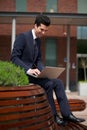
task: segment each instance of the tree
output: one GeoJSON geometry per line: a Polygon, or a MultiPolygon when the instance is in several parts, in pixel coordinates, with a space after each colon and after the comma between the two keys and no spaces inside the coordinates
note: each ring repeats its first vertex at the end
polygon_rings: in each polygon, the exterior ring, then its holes
{"type": "Polygon", "coordinates": [[[84,79],[86,82],[87,78],[86,72],[87,64],[87,57],[81,57],[80,60],[79,64],[81,68],[82,66],[84,73],[84,79]]]}

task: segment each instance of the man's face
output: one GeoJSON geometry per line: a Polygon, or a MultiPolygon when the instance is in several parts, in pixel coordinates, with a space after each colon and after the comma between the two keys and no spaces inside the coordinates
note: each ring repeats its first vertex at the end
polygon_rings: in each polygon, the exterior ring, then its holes
{"type": "Polygon", "coordinates": [[[45,32],[48,31],[48,26],[47,26],[43,24],[39,24],[41,25],[37,27],[36,23],[35,25],[35,32],[37,37],[41,37],[45,35],[43,34],[47,33],[45,32]]]}

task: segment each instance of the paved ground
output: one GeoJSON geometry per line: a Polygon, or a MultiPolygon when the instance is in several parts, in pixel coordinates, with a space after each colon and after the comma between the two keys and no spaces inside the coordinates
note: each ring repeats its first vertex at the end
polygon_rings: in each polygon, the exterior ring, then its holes
{"type": "Polygon", "coordinates": [[[73,98],[80,99],[81,99],[85,101],[86,103],[86,109],[82,111],[74,112],[72,113],[75,115],[77,116],[75,117],[80,117],[86,119],[86,121],[81,124],[83,124],[87,126],[87,96],[79,96],[78,92],[66,92],[68,98],[75,99],[73,98]]]}

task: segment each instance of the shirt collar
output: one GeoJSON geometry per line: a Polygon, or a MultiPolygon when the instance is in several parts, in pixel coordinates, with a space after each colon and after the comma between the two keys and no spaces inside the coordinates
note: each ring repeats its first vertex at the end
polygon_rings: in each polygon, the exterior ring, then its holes
{"type": "Polygon", "coordinates": [[[35,32],[33,28],[32,31],[33,39],[36,39],[37,38],[35,32]]]}

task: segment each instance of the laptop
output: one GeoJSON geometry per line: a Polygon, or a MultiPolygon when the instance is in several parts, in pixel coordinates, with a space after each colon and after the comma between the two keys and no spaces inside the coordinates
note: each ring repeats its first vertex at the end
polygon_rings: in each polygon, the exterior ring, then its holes
{"type": "Polygon", "coordinates": [[[42,70],[40,74],[37,76],[33,74],[31,76],[38,78],[50,78],[51,79],[58,78],[60,75],[65,69],[64,67],[53,67],[47,66],[43,69],[45,70],[42,70]]]}

